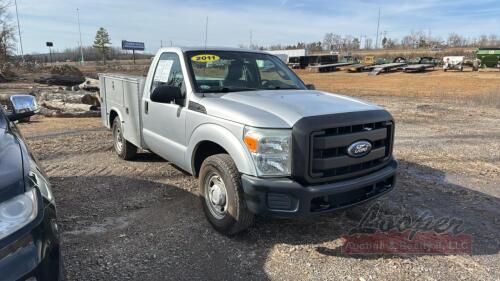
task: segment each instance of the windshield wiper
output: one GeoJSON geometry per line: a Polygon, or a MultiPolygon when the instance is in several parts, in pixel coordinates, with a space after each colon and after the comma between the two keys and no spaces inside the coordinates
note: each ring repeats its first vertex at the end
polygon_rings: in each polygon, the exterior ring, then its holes
{"type": "Polygon", "coordinates": [[[277,90],[300,90],[300,88],[296,87],[283,87],[277,86],[273,88],[270,89],[277,90]]]}
{"type": "Polygon", "coordinates": [[[254,88],[234,88],[225,87],[209,92],[216,93],[224,93],[233,92],[250,91],[255,91],[260,89],[254,88]]]}

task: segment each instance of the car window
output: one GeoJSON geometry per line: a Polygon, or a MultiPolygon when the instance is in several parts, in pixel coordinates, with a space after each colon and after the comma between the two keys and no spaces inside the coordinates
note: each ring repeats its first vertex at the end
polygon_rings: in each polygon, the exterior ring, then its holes
{"type": "Polygon", "coordinates": [[[156,67],[151,87],[151,94],[154,90],[154,89],[161,85],[166,85],[178,87],[183,89],[184,83],[184,79],[180,62],[179,56],[174,53],[163,53],[160,57],[159,61],[156,67]]]}

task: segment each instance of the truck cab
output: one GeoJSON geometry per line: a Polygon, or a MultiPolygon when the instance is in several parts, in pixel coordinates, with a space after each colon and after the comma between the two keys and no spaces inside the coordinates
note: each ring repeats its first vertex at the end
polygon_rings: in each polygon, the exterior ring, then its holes
{"type": "Polygon", "coordinates": [[[251,225],[255,215],[290,218],[318,215],[349,207],[377,198],[394,188],[397,163],[392,156],[395,122],[389,112],[379,106],[353,98],[314,90],[311,85],[307,85],[276,56],[260,51],[226,48],[187,48],[173,47],[159,50],[152,62],[147,78],[115,74],[100,74],[103,124],[113,132],[115,152],[123,159],[132,160],[139,148],[159,155],[199,179],[199,192],[201,205],[208,219],[215,229],[227,235],[238,233],[251,225]]]}

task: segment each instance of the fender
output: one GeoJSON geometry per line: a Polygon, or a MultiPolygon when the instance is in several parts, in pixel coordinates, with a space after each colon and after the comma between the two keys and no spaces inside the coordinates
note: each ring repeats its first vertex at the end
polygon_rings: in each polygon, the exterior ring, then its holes
{"type": "Polygon", "coordinates": [[[109,119],[109,115],[110,116],[112,111],[116,112],[118,116],[122,122],[123,124],[124,120],[121,112],[117,107],[114,106],[109,109],[109,110],[106,117],[106,123],[108,124],[107,128],[110,129],[111,129],[112,125],[109,119]]]}
{"type": "Polygon", "coordinates": [[[256,175],[256,171],[251,156],[244,146],[243,141],[238,139],[231,131],[219,125],[211,123],[198,126],[192,134],[186,152],[186,166],[190,167],[191,171],[189,171],[192,175],[194,172],[194,154],[199,144],[204,141],[210,141],[219,145],[227,151],[235,163],[237,168],[240,173],[251,175],[256,175]]]}

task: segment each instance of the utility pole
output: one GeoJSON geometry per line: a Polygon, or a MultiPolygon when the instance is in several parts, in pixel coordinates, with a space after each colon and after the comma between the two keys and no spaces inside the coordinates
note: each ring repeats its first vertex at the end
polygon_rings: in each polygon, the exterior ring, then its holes
{"type": "Polygon", "coordinates": [[[51,48],[53,47],[53,42],[46,42],[46,45],[49,49],[50,62],[51,64],[53,63],[52,52],[51,48]]]}
{"type": "Polygon", "coordinates": [[[77,10],[77,16],[79,32],[80,44],[80,48],[81,62],[80,60],[81,65],[84,65],[84,58],[82,42],[82,38],[80,22],[79,9],[78,7],[77,10]]]}
{"type": "Polygon", "coordinates": [[[205,33],[205,51],[207,48],[208,32],[208,15],[206,18],[205,33]]]}
{"type": "Polygon", "coordinates": [[[163,48],[163,40],[160,40],[160,48],[163,48]]]}
{"type": "Polygon", "coordinates": [[[376,38],[375,49],[378,49],[379,35],[380,18],[380,7],[379,9],[378,16],[377,31],[376,38]]]}
{"type": "Polygon", "coordinates": [[[253,34],[252,30],[250,30],[249,37],[249,49],[252,48],[253,42],[253,34]]]}
{"type": "Polygon", "coordinates": [[[20,25],[18,11],[17,0],[15,0],[15,5],[17,21],[18,29],[19,38],[21,53],[22,62],[24,62],[24,55],[23,50],[22,39],[20,25]]]}

